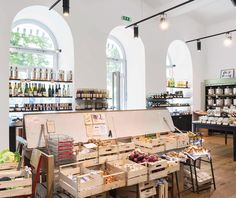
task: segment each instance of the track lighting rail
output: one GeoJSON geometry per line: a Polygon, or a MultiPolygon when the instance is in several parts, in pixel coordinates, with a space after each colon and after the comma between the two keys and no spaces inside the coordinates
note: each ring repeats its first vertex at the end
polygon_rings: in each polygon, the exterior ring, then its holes
{"type": "Polygon", "coordinates": [[[236,29],[234,29],[232,30],[226,31],[215,34],[210,35],[202,37],[201,37],[194,39],[186,41],[186,43],[189,43],[199,41],[210,38],[222,35],[227,34],[234,32],[236,32],[236,29]]]}
{"type": "Polygon", "coordinates": [[[57,4],[61,2],[61,0],[57,0],[49,9],[50,10],[52,10],[57,4]]]}
{"type": "Polygon", "coordinates": [[[137,25],[138,25],[138,24],[151,19],[155,17],[163,15],[168,12],[177,8],[181,7],[194,1],[196,0],[189,0],[187,1],[177,5],[165,10],[153,15],[143,19],[139,21],[133,23],[125,27],[127,28],[137,25]]]}

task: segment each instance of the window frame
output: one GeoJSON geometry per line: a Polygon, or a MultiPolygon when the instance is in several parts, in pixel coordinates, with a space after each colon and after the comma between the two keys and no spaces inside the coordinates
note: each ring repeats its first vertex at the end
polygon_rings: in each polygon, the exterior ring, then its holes
{"type": "Polygon", "coordinates": [[[127,109],[127,62],[125,50],[122,44],[115,36],[111,35],[109,35],[108,39],[112,40],[113,42],[117,44],[120,49],[123,58],[117,58],[119,59],[115,58],[107,57],[107,54],[106,57],[106,63],[111,61],[111,62],[114,61],[120,63],[121,63],[123,71],[122,76],[121,76],[124,80],[124,91],[123,89],[124,95],[123,93],[124,97],[124,109],[127,109]]]}
{"type": "MultiPolygon", "coordinates": [[[[12,29],[13,29],[17,26],[23,24],[32,24],[44,30],[49,36],[52,41],[54,49],[55,50],[43,49],[34,48],[26,47],[19,47],[11,46],[9,47],[9,51],[15,51],[21,53],[28,53],[37,54],[48,55],[52,55],[53,57],[53,65],[52,69],[54,70],[58,70],[59,66],[58,67],[59,59],[59,49],[57,40],[55,36],[49,28],[38,20],[30,19],[21,19],[13,23],[12,29]]],[[[22,66],[22,68],[28,68],[31,66],[22,66]]]]}

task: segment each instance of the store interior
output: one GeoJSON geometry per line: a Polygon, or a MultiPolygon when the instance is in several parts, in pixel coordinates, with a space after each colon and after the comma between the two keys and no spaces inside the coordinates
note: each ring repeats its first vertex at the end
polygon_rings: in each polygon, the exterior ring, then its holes
{"type": "Polygon", "coordinates": [[[9,0],[2,2],[0,17],[0,33],[1,43],[0,48],[2,69],[0,75],[0,110],[1,137],[0,142],[0,181],[0,197],[37,197],[42,198],[61,197],[122,198],[135,197],[146,198],[150,197],[217,198],[236,197],[235,181],[236,159],[236,70],[235,60],[236,44],[236,0],[102,0],[98,1],[80,0],[9,0]],[[22,183],[16,179],[21,177],[22,183]],[[59,144],[67,142],[64,146],[59,144]]]}

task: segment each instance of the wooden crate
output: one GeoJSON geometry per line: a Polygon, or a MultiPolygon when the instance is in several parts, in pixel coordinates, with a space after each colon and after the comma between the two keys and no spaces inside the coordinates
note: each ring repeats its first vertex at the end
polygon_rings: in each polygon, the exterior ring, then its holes
{"type": "Polygon", "coordinates": [[[118,159],[122,160],[123,159],[128,159],[129,155],[135,148],[135,144],[132,142],[122,143],[124,142],[118,142],[118,148],[119,154],[118,159]]]}
{"type": "Polygon", "coordinates": [[[164,143],[162,139],[158,136],[157,137],[152,139],[150,138],[145,138],[145,136],[140,136],[138,137],[134,137],[132,140],[133,143],[134,141],[135,145],[148,148],[152,148],[160,145],[164,145],[164,143]]]}
{"type": "Polygon", "coordinates": [[[118,145],[116,144],[110,144],[112,145],[101,146],[100,145],[98,150],[99,156],[99,164],[100,164],[111,161],[118,160],[119,156],[118,155],[118,145]]]}
{"type": "Polygon", "coordinates": [[[189,144],[189,137],[187,133],[180,133],[182,134],[177,134],[177,140],[178,148],[183,148],[188,146],[189,144]]]}
{"type": "Polygon", "coordinates": [[[106,197],[106,192],[99,194],[88,197],[86,198],[106,198],[107,196],[106,197]]]}
{"type": "Polygon", "coordinates": [[[145,163],[148,169],[148,180],[150,181],[165,177],[167,176],[167,169],[166,171],[167,165],[167,160],[164,160],[162,159],[156,162],[151,162],[145,163]]]}
{"type": "Polygon", "coordinates": [[[32,195],[32,175],[30,171],[28,170],[22,170],[18,171],[14,170],[3,170],[5,171],[0,171],[0,178],[7,177],[11,178],[11,180],[9,181],[1,181],[0,184],[0,196],[1,198],[6,197],[6,198],[18,196],[28,195],[32,195]]]}
{"type": "Polygon", "coordinates": [[[15,169],[17,168],[18,164],[17,162],[12,162],[14,163],[4,163],[0,164],[0,171],[4,170],[8,170],[15,169]]]}
{"type": "Polygon", "coordinates": [[[96,174],[83,167],[84,166],[80,163],[78,162],[76,163],[60,166],[60,174],[59,172],[60,181],[59,181],[61,188],[62,188],[75,197],[81,198],[90,196],[98,194],[103,192],[103,186],[104,182],[103,178],[101,174],[103,172],[97,170],[96,174]]]}
{"type": "Polygon", "coordinates": [[[129,160],[120,160],[112,162],[112,165],[119,168],[125,172],[126,178],[126,186],[131,186],[137,184],[141,182],[143,182],[147,181],[147,167],[133,162],[129,160]]]}
{"type": "Polygon", "coordinates": [[[168,161],[167,163],[168,165],[166,171],[167,169],[167,174],[172,174],[170,173],[176,172],[180,170],[180,163],[177,161],[168,161]]]}
{"type": "Polygon", "coordinates": [[[156,195],[156,190],[155,183],[154,181],[150,181],[148,182],[144,182],[139,184],[139,197],[142,198],[146,198],[156,195]]]}
{"type": "Polygon", "coordinates": [[[126,182],[125,173],[123,170],[116,167],[108,163],[103,163],[105,164],[101,164],[91,167],[86,168],[91,171],[96,171],[96,170],[104,172],[107,174],[102,176],[103,178],[104,183],[103,186],[103,190],[104,192],[107,191],[118,188],[125,186],[126,182]]]}

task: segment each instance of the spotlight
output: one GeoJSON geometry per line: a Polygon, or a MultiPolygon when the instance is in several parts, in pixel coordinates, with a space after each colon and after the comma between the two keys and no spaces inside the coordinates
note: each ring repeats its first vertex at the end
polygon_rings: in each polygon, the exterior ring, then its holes
{"type": "Polygon", "coordinates": [[[160,20],[160,28],[163,30],[167,30],[169,28],[169,24],[167,20],[167,15],[166,14],[162,14],[160,20]]]}
{"type": "Polygon", "coordinates": [[[228,46],[232,45],[232,34],[231,33],[226,33],[225,35],[224,44],[226,47],[230,47],[228,46]]]}
{"type": "Polygon", "coordinates": [[[138,38],[139,36],[139,29],[138,25],[134,25],[133,30],[134,28],[134,38],[138,38]]]}
{"type": "Polygon", "coordinates": [[[69,0],[63,0],[63,15],[65,16],[69,16],[70,11],[70,7],[69,0]]]}
{"type": "Polygon", "coordinates": [[[197,49],[200,53],[201,49],[201,41],[199,40],[197,40],[197,49]]]}

